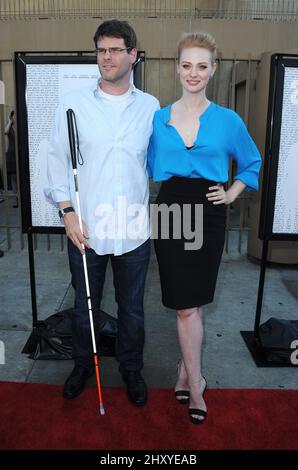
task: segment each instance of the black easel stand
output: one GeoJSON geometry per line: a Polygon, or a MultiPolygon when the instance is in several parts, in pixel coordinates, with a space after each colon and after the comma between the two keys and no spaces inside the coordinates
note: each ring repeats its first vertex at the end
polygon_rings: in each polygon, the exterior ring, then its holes
{"type": "MultiPolygon", "coordinates": [[[[290,79],[286,72],[290,70],[298,70],[298,54],[287,54],[275,53],[271,55],[269,89],[267,119],[266,142],[265,146],[261,209],[259,221],[259,237],[263,242],[260,275],[255,320],[254,331],[241,331],[242,336],[255,362],[258,367],[298,367],[289,361],[281,362],[273,362],[272,354],[269,361],[269,350],[275,350],[274,346],[266,349],[262,345],[260,335],[260,322],[266,269],[267,263],[268,245],[270,240],[281,241],[291,241],[298,240],[298,234],[296,231],[288,233],[287,227],[278,228],[279,232],[274,230],[274,218],[279,216],[275,214],[275,207],[279,207],[280,213],[287,205],[286,198],[281,199],[277,191],[278,183],[278,176],[283,174],[278,171],[290,171],[286,166],[280,165],[279,158],[280,158],[283,139],[282,119],[285,106],[289,106],[291,110],[293,105],[290,94],[285,90],[291,86],[290,79]]],[[[286,178],[281,178],[282,184],[285,185],[287,180],[286,178]]],[[[283,194],[282,188],[279,193],[283,194]]]]}
{"type": "Polygon", "coordinates": [[[257,367],[292,367],[295,365],[274,362],[268,361],[265,350],[262,346],[259,335],[259,330],[262,307],[264,288],[265,278],[267,263],[267,259],[269,240],[264,238],[263,242],[261,263],[260,272],[258,293],[256,310],[254,327],[254,331],[242,331],[240,332],[245,342],[247,347],[251,354],[254,360],[257,367]]]}
{"type": "Polygon", "coordinates": [[[268,247],[269,241],[265,239],[263,242],[262,253],[261,265],[259,283],[258,295],[257,302],[255,319],[254,330],[253,334],[255,343],[259,348],[261,345],[259,335],[259,330],[261,314],[263,297],[264,289],[265,278],[267,262],[268,247]]]}
{"type": "Polygon", "coordinates": [[[38,329],[38,321],[37,310],[36,293],[35,270],[34,261],[34,257],[33,240],[32,233],[28,232],[27,236],[28,242],[29,265],[30,279],[31,296],[32,310],[32,331],[21,353],[31,354],[35,348],[36,344],[35,337],[39,336],[38,329]]]}

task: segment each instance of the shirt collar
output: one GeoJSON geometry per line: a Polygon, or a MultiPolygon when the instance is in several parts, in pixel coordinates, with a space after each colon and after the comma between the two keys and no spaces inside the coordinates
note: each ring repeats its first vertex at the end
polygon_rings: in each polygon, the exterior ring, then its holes
{"type": "MultiPolygon", "coordinates": [[[[99,92],[98,94],[98,90],[101,80],[100,78],[99,78],[95,85],[93,90],[94,96],[98,99],[102,98],[101,97],[99,92]]],[[[130,94],[135,94],[136,92],[136,88],[135,86],[131,81],[129,87],[128,91],[130,91],[130,94]]]]}

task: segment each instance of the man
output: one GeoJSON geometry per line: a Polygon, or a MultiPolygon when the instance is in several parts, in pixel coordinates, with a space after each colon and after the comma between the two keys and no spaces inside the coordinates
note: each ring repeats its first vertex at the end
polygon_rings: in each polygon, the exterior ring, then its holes
{"type": "MultiPolygon", "coordinates": [[[[8,146],[6,154],[6,163],[8,179],[10,179],[10,183],[12,188],[13,193],[17,195],[17,188],[16,165],[16,159],[15,138],[14,124],[15,124],[14,110],[12,110],[9,117],[8,121],[5,127],[5,135],[7,135],[8,141],[8,146]]],[[[16,195],[16,201],[12,208],[18,208],[18,199],[16,195]]]]}
{"type": "Polygon", "coordinates": [[[68,238],[68,254],[73,286],[75,290],[75,311],[73,317],[73,347],[74,369],[66,381],[63,394],[65,398],[73,398],[79,395],[84,388],[86,380],[93,372],[90,329],[82,257],[82,242],[86,249],[86,254],[93,311],[100,309],[107,262],[111,259],[114,279],[115,295],[118,306],[118,336],[116,344],[116,357],[119,363],[119,369],[126,384],[129,399],[136,405],[144,405],[147,400],[147,388],[140,371],[143,366],[144,324],[143,299],[145,280],[150,254],[150,245],[147,209],[148,201],[148,180],[146,166],[147,149],[151,133],[154,112],[159,106],[158,101],[152,96],[137,90],[130,82],[132,68],[137,56],[135,32],[126,21],[111,20],[103,23],[98,27],[94,37],[101,80],[95,86],[67,93],[59,107],[48,153],[48,164],[49,186],[46,190],[47,197],[59,206],[68,238]],[[84,224],[83,234],[79,227],[69,151],[66,111],[70,108],[74,110],[78,131],[80,151],[78,175],[82,217],[84,224]],[[145,209],[133,227],[135,211],[145,209]]]}

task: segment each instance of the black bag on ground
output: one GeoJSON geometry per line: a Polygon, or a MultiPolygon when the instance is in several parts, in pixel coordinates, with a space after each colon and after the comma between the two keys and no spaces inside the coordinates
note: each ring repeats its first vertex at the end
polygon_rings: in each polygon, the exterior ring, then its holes
{"type": "MultiPolygon", "coordinates": [[[[73,309],[68,309],[54,314],[42,321],[38,321],[38,325],[31,334],[22,352],[28,354],[31,359],[45,360],[52,359],[72,359],[72,322],[71,318],[73,309]]],[[[115,345],[117,333],[117,319],[101,310],[93,311],[94,327],[98,353],[103,356],[115,356],[115,345]]]]}
{"type": "Polygon", "coordinates": [[[272,317],[259,327],[259,336],[262,348],[263,348],[268,361],[273,363],[294,365],[291,361],[291,355],[294,349],[291,346],[293,341],[298,340],[298,320],[285,320],[272,317]]]}

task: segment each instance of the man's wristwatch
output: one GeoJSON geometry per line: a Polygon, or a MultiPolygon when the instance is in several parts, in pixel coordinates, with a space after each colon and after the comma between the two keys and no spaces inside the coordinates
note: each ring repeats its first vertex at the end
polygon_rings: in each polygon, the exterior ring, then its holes
{"type": "Polygon", "coordinates": [[[71,212],[75,212],[74,208],[71,206],[64,208],[59,210],[59,217],[62,219],[67,213],[71,212]]]}

